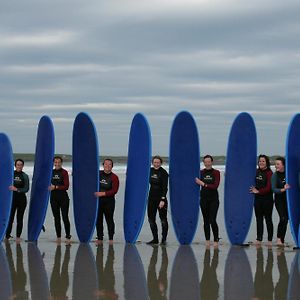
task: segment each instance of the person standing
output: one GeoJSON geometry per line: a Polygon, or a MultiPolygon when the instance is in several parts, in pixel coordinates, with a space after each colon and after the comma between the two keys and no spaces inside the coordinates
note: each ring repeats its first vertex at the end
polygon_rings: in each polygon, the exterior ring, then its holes
{"type": "Polygon", "coordinates": [[[12,186],[9,186],[9,188],[13,193],[12,205],[11,210],[9,222],[6,232],[6,239],[12,238],[11,237],[12,226],[14,220],[15,214],[17,211],[17,218],[16,237],[16,241],[18,244],[21,240],[21,235],[23,227],[23,218],[27,203],[26,193],[28,192],[29,188],[29,178],[27,174],[23,172],[24,162],[22,159],[15,159],[15,166],[13,184],[12,186]]]}
{"type": "Polygon", "coordinates": [[[102,243],[104,234],[103,231],[103,216],[105,216],[106,221],[108,230],[109,244],[113,244],[113,238],[115,231],[114,215],[115,207],[115,195],[117,194],[119,187],[119,179],[117,175],[112,172],[113,164],[113,160],[109,158],[106,158],[103,163],[103,170],[100,171],[100,191],[95,192],[95,196],[100,198],[99,199],[98,213],[96,225],[97,233],[97,243],[102,243]]]}
{"type": "Polygon", "coordinates": [[[55,227],[57,238],[57,242],[60,243],[61,241],[61,213],[62,215],[63,223],[64,223],[66,242],[69,243],[71,238],[70,232],[69,209],[69,201],[70,203],[69,197],[67,191],[69,187],[69,176],[67,171],[62,168],[63,160],[61,156],[54,156],[54,168],[52,172],[51,186],[48,188],[51,192],[50,197],[50,201],[53,214],[54,218],[55,227]]]}
{"type": "Polygon", "coordinates": [[[272,185],[272,189],[275,194],[275,206],[279,216],[279,222],[277,232],[277,246],[283,246],[287,228],[288,220],[288,212],[287,205],[286,190],[290,188],[289,184],[286,183],[285,172],[285,157],[277,157],[275,160],[275,166],[276,172],[273,173],[271,180],[272,185]]]}
{"type": "Polygon", "coordinates": [[[148,219],[152,233],[153,239],[146,244],[159,244],[158,234],[158,230],[156,222],[156,215],[158,210],[161,222],[162,228],[162,235],[161,244],[165,246],[168,232],[167,210],[168,206],[168,202],[166,196],[168,189],[168,178],[169,176],[167,172],[162,166],[163,161],[160,156],[157,155],[152,158],[152,163],[153,167],[151,167],[150,172],[150,187],[149,191],[147,212],[148,214],[148,219]]]}
{"type": "Polygon", "coordinates": [[[206,246],[210,246],[210,226],[213,232],[214,240],[214,247],[218,247],[219,237],[219,232],[218,225],[216,221],[217,214],[219,206],[219,201],[218,188],[220,181],[220,171],[213,168],[213,158],[210,154],[203,157],[203,161],[205,168],[201,170],[200,174],[200,178],[195,179],[196,183],[201,186],[200,199],[200,205],[204,221],[204,230],[206,241],[206,246]]]}
{"type": "Polygon", "coordinates": [[[256,219],[257,229],[257,233],[256,244],[260,245],[263,239],[263,229],[264,231],[263,222],[264,217],[265,219],[268,235],[268,245],[271,246],[273,237],[273,224],[272,220],[273,204],[273,194],[271,186],[271,178],[273,173],[270,167],[270,161],[268,156],[261,154],[258,158],[258,167],[256,171],[255,186],[250,186],[250,192],[254,194],[255,196],[254,206],[256,219]]]}

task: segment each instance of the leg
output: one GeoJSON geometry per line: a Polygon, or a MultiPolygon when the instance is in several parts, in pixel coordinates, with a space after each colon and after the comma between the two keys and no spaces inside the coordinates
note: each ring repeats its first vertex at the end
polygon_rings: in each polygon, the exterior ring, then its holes
{"type": "Polygon", "coordinates": [[[9,222],[6,232],[6,238],[8,239],[12,236],[9,234],[11,234],[13,222],[14,220],[15,214],[17,207],[16,200],[14,196],[12,203],[12,205],[11,209],[9,222]]]}
{"type": "Polygon", "coordinates": [[[51,195],[51,199],[50,201],[53,215],[54,219],[56,234],[58,239],[61,238],[61,229],[60,212],[60,208],[59,199],[56,198],[51,195]]]}
{"type": "Polygon", "coordinates": [[[204,224],[204,228],[205,238],[208,243],[210,240],[210,232],[209,213],[208,200],[206,198],[202,197],[200,203],[200,205],[203,217],[204,224]]]}
{"type": "Polygon", "coordinates": [[[255,199],[254,206],[255,213],[256,219],[257,231],[257,235],[256,239],[259,244],[263,239],[263,204],[264,200],[262,199],[255,199]]]}
{"type": "Polygon", "coordinates": [[[218,225],[216,221],[217,214],[219,206],[219,199],[217,198],[215,199],[210,199],[209,210],[209,222],[211,226],[214,238],[214,242],[217,243],[218,243],[219,239],[219,232],[218,225]]]}
{"type": "Polygon", "coordinates": [[[160,221],[161,219],[162,229],[162,243],[165,243],[166,241],[167,236],[168,232],[168,227],[167,212],[168,204],[166,201],[165,204],[163,208],[159,209],[158,208],[159,213],[160,221]]]}
{"type": "Polygon", "coordinates": [[[69,198],[67,194],[65,194],[65,196],[61,198],[61,207],[62,217],[64,224],[66,236],[67,239],[69,239],[71,238],[70,231],[70,223],[68,213],[69,215],[69,198]]]}
{"type": "Polygon", "coordinates": [[[288,218],[287,207],[286,200],[284,199],[276,199],[275,204],[275,206],[279,215],[280,220],[279,221],[277,233],[278,242],[280,245],[280,240],[282,244],[283,242],[284,244],[284,240],[287,228],[288,218]]]}
{"type": "Polygon", "coordinates": [[[103,208],[103,204],[101,200],[99,200],[98,214],[97,219],[96,225],[97,233],[97,239],[99,240],[103,240],[103,212],[104,214],[103,208]]]}
{"type": "Polygon", "coordinates": [[[264,202],[264,215],[267,229],[268,235],[268,241],[271,242],[273,238],[273,230],[274,232],[273,226],[272,215],[274,203],[272,198],[268,199],[267,198],[264,202]]]}
{"type": "Polygon", "coordinates": [[[110,199],[106,204],[104,207],[104,215],[106,220],[108,231],[109,240],[112,242],[115,231],[115,225],[113,217],[114,216],[115,204],[115,200],[110,199]]]}
{"type": "Polygon", "coordinates": [[[17,234],[17,238],[20,238],[22,232],[23,226],[23,218],[24,214],[27,204],[26,195],[25,197],[25,194],[23,198],[18,200],[17,213],[17,228],[16,232],[17,234]]]}
{"type": "Polygon", "coordinates": [[[148,215],[148,219],[152,233],[153,237],[153,242],[159,243],[158,242],[158,231],[156,221],[157,205],[158,207],[157,201],[156,201],[153,199],[148,199],[148,210],[147,208],[148,215]]]}

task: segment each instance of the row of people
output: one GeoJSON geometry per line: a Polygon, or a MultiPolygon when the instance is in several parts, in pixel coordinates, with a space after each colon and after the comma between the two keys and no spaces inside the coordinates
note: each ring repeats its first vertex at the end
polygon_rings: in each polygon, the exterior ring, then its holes
{"type": "MultiPolygon", "coordinates": [[[[258,166],[255,181],[255,186],[250,187],[250,192],[255,195],[254,208],[256,217],[257,231],[256,243],[260,244],[263,239],[263,220],[265,219],[268,235],[268,243],[272,244],[273,234],[273,228],[272,215],[274,202],[272,197],[275,193],[275,205],[280,219],[277,232],[277,244],[283,246],[288,222],[288,215],[286,197],[286,190],[290,187],[285,181],[285,159],[281,157],[276,158],[275,163],[276,172],[273,174],[268,156],[261,154],[258,158],[258,166]]],[[[147,244],[159,244],[156,216],[158,211],[162,227],[162,236],[161,243],[165,245],[168,233],[168,222],[167,218],[168,204],[167,198],[168,184],[168,172],[162,167],[163,161],[160,156],[153,156],[150,173],[150,184],[147,213],[153,239],[147,244]]],[[[216,219],[219,206],[219,198],[218,189],[220,182],[220,171],[213,168],[213,158],[210,154],[203,157],[204,168],[200,173],[200,177],[195,179],[196,184],[201,186],[200,206],[204,222],[204,229],[206,244],[210,245],[210,227],[213,234],[214,246],[218,246],[219,238],[219,231],[216,219]]],[[[108,158],[103,161],[103,168],[100,172],[100,191],[95,191],[95,197],[99,197],[99,206],[96,226],[97,234],[97,244],[103,240],[103,217],[105,217],[108,229],[109,242],[112,243],[115,230],[114,216],[115,204],[115,196],[119,188],[119,180],[117,175],[112,172],[114,162],[108,158]]],[[[50,202],[54,219],[57,241],[61,241],[61,214],[64,225],[67,243],[71,239],[69,215],[69,204],[70,200],[67,191],[69,187],[69,179],[68,172],[62,167],[63,161],[62,157],[55,156],[50,191],[50,202]]],[[[15,163],[14,184],[8,188],[13,191],[13,200],[11,214],[6,234],[8,240],[11,236],[12,225],[17,211],[17,218],[16,241],[19,242],[23,226],[23,217],[27,202],[26,195],[29,189],[29,179],[27,174],[23,172],[24,163],[23,159],[17,159],[15,163]]]]}

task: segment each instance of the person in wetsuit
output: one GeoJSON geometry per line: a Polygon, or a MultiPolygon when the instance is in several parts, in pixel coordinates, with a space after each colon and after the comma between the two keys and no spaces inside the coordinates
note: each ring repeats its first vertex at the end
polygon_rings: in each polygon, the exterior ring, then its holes
{"type": "Polygon", "coordinates": [[[163,246],[166,242],[168,231],[167,210],[168,206],[168,202],[166,196],[168,189],[168,179],[169,175],[165,169],[161,167],[163,161],[160,156],[157,155],[153,157],[152,162],[153,167],[151,167],[150,172],[150,186],[148,200],[148,206],[147,211],[148,215],[148,219],[152,233],[153,239],[146,244],[159,244],[158,234],[158,230],[156,222],[156,215],[158,210],[161,222],[162,228],[162,238],[161,243],[163,246]]]}
{"type": "Polygon", "coordinates": [[[219,239],[219,232],[218,225],[216,221],[217,214],[219,206],[219,201],[218,188],[220,181],[220,172],[212,167],[213,163],[213,158],[210,154],[203,157],[203,161],[205,168],[201,170],[200,174],[200,178],[195,179],[196,183],[201,186],[200,199],[200,205],[204,221],[204,230],[206,241],[206,246],[210,246],[210,228],[211,226],[214,238],[214,246],[217,247],[219,239]]]}
{"type": "Polygon", "coordinates": [[[27,203],[26,193],[28,192],[29,188],[29,179],[27,174],[23,172],[24,162],[22,159],[15,159],[15,166],[13,184],[12,186],[9,186],[9,188],[13,193],[12,205],[11,210],[9,222],[6,232],[6,239],[11,238],[12,227],[15,215],[16,211],[17,213],[16,240],[18,244],[21,240],[21,235],[23,227],[23,218],[27,203]]]}
{"type": "Polygon", "coordinates": [[[65,230],[65,237],[68,244],[71,237],[70,232],[69,209],[69,201],[70,203],[69,197],[67,191],[69,187],[69,176],[67,171],[62,168],[63,160],[61,156],[54,156],[54,168],[52,174],[51,184],[49,188],[51,192],[50,197],[50,202],[54,218],[55,227],[57,238],[57,242],[60,243],[61,241],[61,218],[60,214],[62,214],[63,221],[65,230]]]}
{"type": "Polygon", "coordinates": [[[115,205],[115,196],[118,191],[119,187],[119,179],[117,175],[112,172],[113,165],[113,161],[107,157],[103,163],[103,170],[100,171],[100,191],[95,192],[95,196],[99,197],[99,201],[97,221],[96,225],[97,233],[97,243],[101,243],[103,240],[103,217],[104,215],[106,220],[108,231],[109,243],[112,244],[113,242],[113,238],[115,231],[114,215],[115,205]]]}
{"type": "Polygon", "coordinates": [[[258,160],[258,167],[256,171],[255,186],[250,186],[250,192],[254,194],[255,196],[254,206],[256,219],[257,229],[257,233],[256,244],[260,245],[263,239],[263,229],[264,231],[263,222],[264,217],[265,219],[268,235],[268,245],[272,245],[273,233],[273,224],[272,220],[273,204],[273,194],[271,186],[271,178],[273,173],[270,167],[270,161],[268,156],[264,155],[259,155],[258,160]]]}
{"type": "Polygon", "coordinates": [[[282,246],[284,245],[284,241],[286,233],[288,221],[288,212],[287,205],[286,190],[290,188],[289,184],[286,183],[285,172],[285,157],[277,157],[275,160],[275,166],[276,172],[274,172],[271,179],[272,189],[275,195],[275,206],[279,216],[279,222],[277,232],[277,245],[282,246]]]}

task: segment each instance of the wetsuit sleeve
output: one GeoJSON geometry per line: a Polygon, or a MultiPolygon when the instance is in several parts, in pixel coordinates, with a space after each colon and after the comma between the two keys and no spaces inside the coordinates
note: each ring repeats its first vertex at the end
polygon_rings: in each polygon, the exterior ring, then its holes
{"type": "Polygon", "coordinates": [[[107,191],[105,191],[105,196],[110,197],[114,196],[118,191],[119,187],[119,180],[117,175],[113,174],[112,175],[111,179],[112,181],[112,189],[111,189],[107,191]]]}
{"type": "Polygon", "coordinates": [[[18,188],[18,192],[21,193],[27,193],[29,190],[29,178],[27,174],[23,173],[24,183],[24,187],[22,188],[18,188]]]}
{"type": "Polygon", "coordinates": [[[218,170],[214,170],[214,175],[215,179],[213,184],[206,184],[206,186],[204,186],[208,189],[212,189],[214,190],[218,189],[220,181],[220,172],[218,170]]]}
{"type": "Polygon", "coordinates": [[[272,189],[274,193],[278,194],[282,193],[280,188],[277,188],[277,174],[275,173],[274,172],[271,178],[271,181],[272,189]]]}
{"type": "Polygon", "coordinates": [[[64,184],[62,185],[57,186],[57,190],[68,190],[69,186],[69,177],[68,172],[64,169],[62,170],[63,180],[64,184]]]}
{"type": "Polygon", "coordinates": [[[169,176],[167,172],[165,170],[162,174],[162,192],[161,197],[165,199],[162,199],[163,202],[166,198],[166,196],[168,189],[168,178],[169,176]]]}
{"type": "Polygon", "coordinates": [[[259,191],[258,194],[260,195],[264,195],[268,194],[272,190],[271,183],[272,171],[269,170],[266,175],[267,178],[266,179],[267,181],[266,186],[260,189],[257,190],[259,191]]]}

